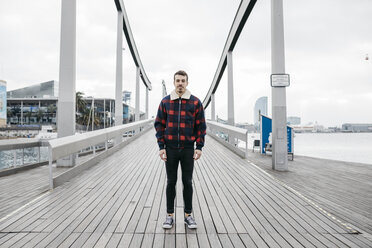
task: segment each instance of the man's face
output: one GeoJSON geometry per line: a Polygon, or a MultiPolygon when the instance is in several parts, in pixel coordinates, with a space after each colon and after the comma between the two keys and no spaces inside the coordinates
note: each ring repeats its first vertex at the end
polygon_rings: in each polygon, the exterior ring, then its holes
{"type": "Polygon", "coordinates": [[[188,84],[186,76],[179,75],[175,75],[174,83],[175,89],[178,94],[183,94],[186,90],[186,86],[187,88],[188,84]]]}

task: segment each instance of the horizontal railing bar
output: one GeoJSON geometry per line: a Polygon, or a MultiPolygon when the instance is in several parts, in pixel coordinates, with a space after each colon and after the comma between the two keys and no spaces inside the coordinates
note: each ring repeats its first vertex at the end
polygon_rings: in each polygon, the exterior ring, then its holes
{"type": "Polygon", "coordinates": [[[77,152],[87,147],[102,143],[106,142],[105,141],[121,135],[124,133],[149,124],[153,122],[153,118],[148,120],[145,120],[108,128],[85,133],[81,134],[77,134],[60,138],[49,140],[49,146],[52,151],[52,159],[55,160],[60,158],[77,152]]]}
{"type": "Polygon", "coordinates": [[[22,138],[18,139],[0,140],[0,151],[10,150],[26,148],[37,147],[41,146],[45,143],[38,138],[22,138]]]}
{"type": "Polygon", "coordinates": [[[229,133],[234,135],[234,137],[238,138],[241,140],[245,141],[247,140],[247,136],[248,130],[246,129],[241,128],[225,124],[207,120],[207,126],[210,128],[215,129],[213,130],[218,129],[218,131],[221,131],[225,133],[229,133]]]}

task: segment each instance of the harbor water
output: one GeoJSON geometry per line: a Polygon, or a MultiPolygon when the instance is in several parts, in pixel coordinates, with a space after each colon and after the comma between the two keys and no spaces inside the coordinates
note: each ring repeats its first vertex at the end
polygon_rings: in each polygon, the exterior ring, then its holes
{"type": "MultiPolygon", "coordinates": [[[[372,164],[372,133],[295,133],[294,144],[294,154],[312,157],[336,160],[351,162],[372,164]]],[[[248,135],[249,140],[248,147],[252,149],[253,139],[259,139],[259,134],[255,134],[249,133],[248,135]]]]}
{"type": "MultiPolygon", "coordinates": [[[[372,133],[296,133],[294,141],[294,151],[295,155],[301,155],[320,158],[344,161],[351,162],[372,164],[372,133]]],[[[14,166],[14,151],[0,151],[0,170],[14,166]]],[[[38,148],[24,148],[24,164],[38,162],[38,148]]],[[[16,152],[16,166],[22,166],[22,149],[18,149],[16,152]]],[[[252,149],[253,139],[259,139],[258,134],[249,133],[248,135],[249,140],[248,147],[252,149]]],[[[41,147],[41,161],[47,161],[48,157],[48,152],[46,147],[41,147]]]]}
{"type": "Polygon", "coordinates": [[[344,161],[362,163],[372,164],[372,133],[295,133],[294,150],[295,154],[313,157],[344,161]]]}

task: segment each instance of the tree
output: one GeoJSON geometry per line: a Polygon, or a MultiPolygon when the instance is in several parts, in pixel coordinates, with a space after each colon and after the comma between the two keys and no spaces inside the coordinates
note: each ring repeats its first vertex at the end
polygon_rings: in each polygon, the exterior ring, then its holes
{"type": "Polygon", "coordinates": [[[48,113],[48,117],[51,118],[55,117],[56,112],[57,108],[54,104],[49,104],[47,108],[48,113]]]}
{"type": "Polygon", "coordinates": [[[39,122],[40,124],[42,122],[42,118],[44,115],[45,111],[39,108],[37,112],[38,123],[39,122]]]}
{"type": "Polygon", "coordinates": [[[77,92],[76,93],[76,110],[77,114],[79,112],[84,112],[84,111],[86,108],[86,102],[83,98],[84,93],[79,91],[77,92]]]}

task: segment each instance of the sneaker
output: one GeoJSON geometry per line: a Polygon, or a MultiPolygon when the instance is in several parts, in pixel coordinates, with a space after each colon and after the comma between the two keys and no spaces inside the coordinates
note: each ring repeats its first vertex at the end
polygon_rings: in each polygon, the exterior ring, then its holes
{"type": "Polygon", "coordinates": [[[188,227],[188,228],[192,229],[196,229],[197,227],[197,225],[193,217],[191,215],[186,218],[185,219],[185,223],[188,227]]]}
{"type": "Polygon", "coordinates": [[[174,222],[173,217],[174,216],[171,216],[167,215],[166,220],[163,224],[163,228],[166,229],[171,229],[173,225],[174,222]]]}

